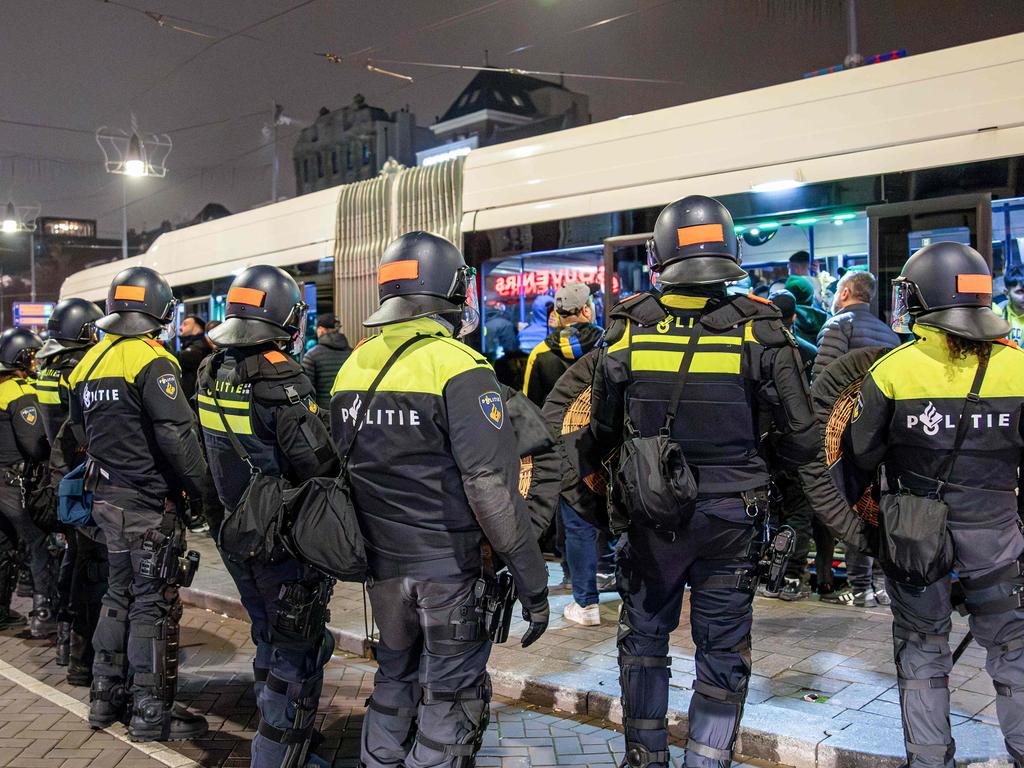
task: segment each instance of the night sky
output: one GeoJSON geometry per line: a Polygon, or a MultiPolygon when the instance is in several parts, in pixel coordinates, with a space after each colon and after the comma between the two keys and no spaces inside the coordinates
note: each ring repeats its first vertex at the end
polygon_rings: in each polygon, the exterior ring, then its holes
{"type": "MultiPolygon", "coordinates": [[[[365,71],[365,58],[481,65],[487,49],[492,65],[591,74],[673,80],[678,84],[647,84],[566,78],[566,86],[589,95],[595,121],[796,79],[804,72],[842,62],[846,51],[845,3],[836,0],[313,0],[6,0],[0,5],[1,119],[76,129],[61,131],[0,123],[0,202],[41,203],[43,215],[99,218],[101,235],[120,236],[121,178],[105,174],[93,133],[100,125],[127,127],[134,112],[143,131],[170,133],[174,142],[165,179],[131,179],[129,190],[129,226],[143,228],[190,218],[208,201],[220,202],[234,212],[269,200],[271,150],[264,132],[274,101],[299,123],[280,128],[281,193],[294,194],[290,152],[298,128],[311,121],[320,107],[339,108],[361,92],[370,104],[390,111],[408,105],[424,126],[444,111],[474,74],[389,63],[378,65],[416,78],[412,84],[365,71]],[[344,57],[340,66],[313,55],[327,51],[344,57]],[[144,12],[167,15],[162,26],[144,12]]],[[[859,0],[860,52],[867,55],[905,46],[911,55],[1024,30],[1024,0],[859,0]]]]}

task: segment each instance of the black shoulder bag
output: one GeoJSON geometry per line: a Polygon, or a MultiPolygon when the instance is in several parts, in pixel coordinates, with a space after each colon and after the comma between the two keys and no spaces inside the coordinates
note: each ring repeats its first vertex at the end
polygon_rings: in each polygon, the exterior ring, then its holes
{"type": "MultiPolygon", "coordinates": [[[[218,538],[219,544],[232,559],[269,558],[280,545],[297,559],[338,580],[360,582],[365,581],[367,567],[364,545],[353,504],[345,467],[361,423],[357,424],[342,462],[342,471],[338,477],[314,477],[294,487],[281,477],[263,474],[254,464],[229,426],[219,402],[212,397],[234,451],[250,467],[251,479],[237,507],[227,513],[218,538]]],[[[405,350],[423,335],[408,340],[398,347],[379,372],[368,390],[361,416],[365,416],[371,400],[383,378],[405,350]]]]}
{"type": "Polygon", "coordinates": [[[642,438],[631,425],[632,435],[625,440],[620,449],[615,478],[618,496],[629,516],[630,522],[673,535],[687,525],[693,514],[699,486],[678,442],[671,438],[672,427],[702,329],[699,318],[694,324],[690,340],[682,356],[678,375],[664,423],[657,435],[642,438]]]}
{"type": "Polygon", "coordinates": [[[970,407],[981,400],[979,394],[989,361],[990,350],[985,350],[979,357],[979,362],[970,391],[965,400],[958,424],[953,447],[936,478],[935,490],[925,496],[913,493],[900,484],[896,493],[884,493],[880,501],[879,524],[880,532],[878,557],[887,576],[904,585],[920,588],[929,586],[948,575],[953,569],[955,553],[952,537],[947,527],[949,509],[943,497],[945,487],[948,483],[968,430],[970,407]]]}
{"type": "MultiPolygon", "coordinates": [[[[91,524],[94,482],[90,485],[86,480],[88,457],[86,461],[71,470],[59,481],[57,494],[58,498],[57,515],[60,522],[73,527],[84,527],[91,524]]],[[[99,354],[82,379],[83,388],[88,385],[89,378],[109,351],[122,342],[135,337],[122,337],[118,338],[99,354]]],[[[68,420],[65,420],[60,432],[69,427],[68,420]]]]}

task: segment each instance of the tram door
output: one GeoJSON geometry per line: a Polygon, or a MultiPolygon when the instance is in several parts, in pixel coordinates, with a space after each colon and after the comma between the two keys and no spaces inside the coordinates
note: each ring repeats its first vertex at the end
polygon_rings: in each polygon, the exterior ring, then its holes
{"type": "Polygon", "coordinates": [[[992,266],[992,228],[991,195],[986,193],[954,196],[901,203],[872,206],[867,208],[870,233],[870,269],[878,277],[878,292],[874,309],[886,321],[891,320],[891,280],[899,275],[906,261],[913,252],[933,242],[952,241],[968,244],[982,254],[992,266]]]}

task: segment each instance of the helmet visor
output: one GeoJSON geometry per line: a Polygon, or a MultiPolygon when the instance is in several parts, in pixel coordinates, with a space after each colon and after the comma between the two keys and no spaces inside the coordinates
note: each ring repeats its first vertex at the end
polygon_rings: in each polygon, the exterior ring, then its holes
{"type": "Polygon", "coordinates": [[[301,301],[294,305],[288,319],[285,324],[285,327],[292,332],[288,353],[295,357],[299,357],[305,350],[306,335],[308,316],[308,305],[301,301]]]}
{"type": "Polygon", "coordinates": [[[658,281],[656,245],[654,238],[650,238],[645,242],[646,252],[646,256],[649,278],[652,286],[656,285],[658,281]]]}
{"type": "Polygon", "coordinates": [[[913,284],[901,278],[892,281],[892,296],[890,325],[895,332],[901,334],[907,334],[911,332],[912,316],[910,310],[913,288],[913,284]]]}
{"type": "MultiPolygon", "coordinates": [[[[462,304],[461,323],[457,333],[458,338],[464,338],[470,334],[478,328],[480,320],[479,304],[477,295],[476,280],[476,269],[468,266],[461,269],[460,271],[464,287],[465,298],[462,304]]],[[[457,276],[457,280],[461,279],[457,276]]]]}

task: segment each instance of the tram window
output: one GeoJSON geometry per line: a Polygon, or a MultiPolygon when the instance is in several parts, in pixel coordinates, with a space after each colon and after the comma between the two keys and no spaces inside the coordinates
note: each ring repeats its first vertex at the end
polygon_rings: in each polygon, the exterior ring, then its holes
{"type": "Polygon", "coordinates": [[[1004,297],[1002,277],[1009,267],[1022,265],[1022,255],[1024,255],[1024,198],[1014,198],[1003,200],[992,201],[993,220],[992,231],[992,249],[993,271],[995,276],[994,297],[997,302],[1002,302],[1004,297]]]}

